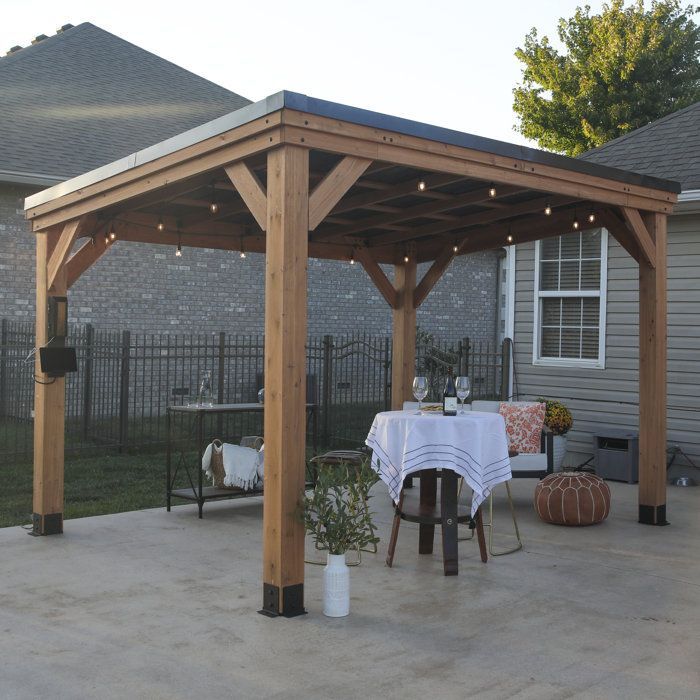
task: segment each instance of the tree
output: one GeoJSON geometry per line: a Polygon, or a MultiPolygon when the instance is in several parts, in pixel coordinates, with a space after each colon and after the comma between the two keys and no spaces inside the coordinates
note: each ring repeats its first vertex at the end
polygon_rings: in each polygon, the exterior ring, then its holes
{"type": "Polygon", "coordinates": [[[514,109],[520,120],[517,130],[544,148],[574,156],[700,100],[700,29],[692,19],[695,7],[682,8],[678,0],[660,0],[652,2],[650,11],[645,11],[643,0],[638,0],[625,9],[623,0],[612,0],[599,15],[591,15],[589,6],[579,7],[572,18],[558,20],[558,36],[566,51],[560,54],[544,35],[540,41],[535,27],[525,38],[524,46],[516,50],[515,55],[523,64],[522,83],[514,88],[514,109]]]}

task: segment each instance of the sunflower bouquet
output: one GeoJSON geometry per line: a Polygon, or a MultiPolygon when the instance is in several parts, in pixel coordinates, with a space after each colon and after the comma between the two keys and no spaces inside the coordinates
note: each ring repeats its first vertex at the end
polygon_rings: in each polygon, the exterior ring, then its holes
{"type": "Polygon", "coordinates": [[[554,400],[549,400],[541,397],[536,400],[546,404],[545,419],[544,421],[547,428],[555,435],[564,435],[570,430],[573,424],[573,418],[571,413],[567,407],[561,402],[554,400]]]}

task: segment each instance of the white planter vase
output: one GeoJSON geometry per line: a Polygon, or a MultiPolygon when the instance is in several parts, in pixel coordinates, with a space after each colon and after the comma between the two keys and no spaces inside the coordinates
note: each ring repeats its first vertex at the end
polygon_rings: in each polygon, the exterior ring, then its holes
{"type": "Polygon", "coordinates": [[[324,615],[331,617],[342,617],[349,615],[350,595],[349,569],[345,560],[345,554],[338,555],[328,554],[328,562],[324,570],[324,615]]]}
{"type": "Polygon", "coordinates": [[[566,435],[553,435],[553,472],[562,472],[562,465],[567,449],[567,439],[566,435]]]}

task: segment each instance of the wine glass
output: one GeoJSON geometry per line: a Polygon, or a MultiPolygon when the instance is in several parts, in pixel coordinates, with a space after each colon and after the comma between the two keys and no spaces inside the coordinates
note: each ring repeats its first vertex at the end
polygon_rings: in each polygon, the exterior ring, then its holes
{"type": "Polygon", "coordinates": [[[415,376],[413,383],[413,394],[418,402],[418,408],[417,415],[421,415],[421,401],[428,395],[428,384],[427,377],[421,376],[415,376]]]}
{"type": "Polygon", "coordinates": [[[469,376],[458,376],[455,381],[455,385],[457,396],[462,403],[460,414],[464,414],[464,400],[471,394],[471,388],[469,376]]]}

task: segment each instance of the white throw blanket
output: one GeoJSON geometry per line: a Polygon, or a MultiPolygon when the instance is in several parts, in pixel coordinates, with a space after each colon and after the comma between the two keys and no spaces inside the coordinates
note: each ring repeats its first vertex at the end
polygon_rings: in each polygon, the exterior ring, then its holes
{"type": "Polygon", "coordinates": [[[212,454],[214,450],[218,453],[223,451],[223,462],[225,475],[224,480],[224,486],[235,486],[247,490],[253,489],[262,477],[263,469],[263,451],[259,452],[252,448],[225,443],[221,446],[211,443],[206,449],[202,459],[202,469],[208,477],[212,478],[211,463],[212,454]]]}

